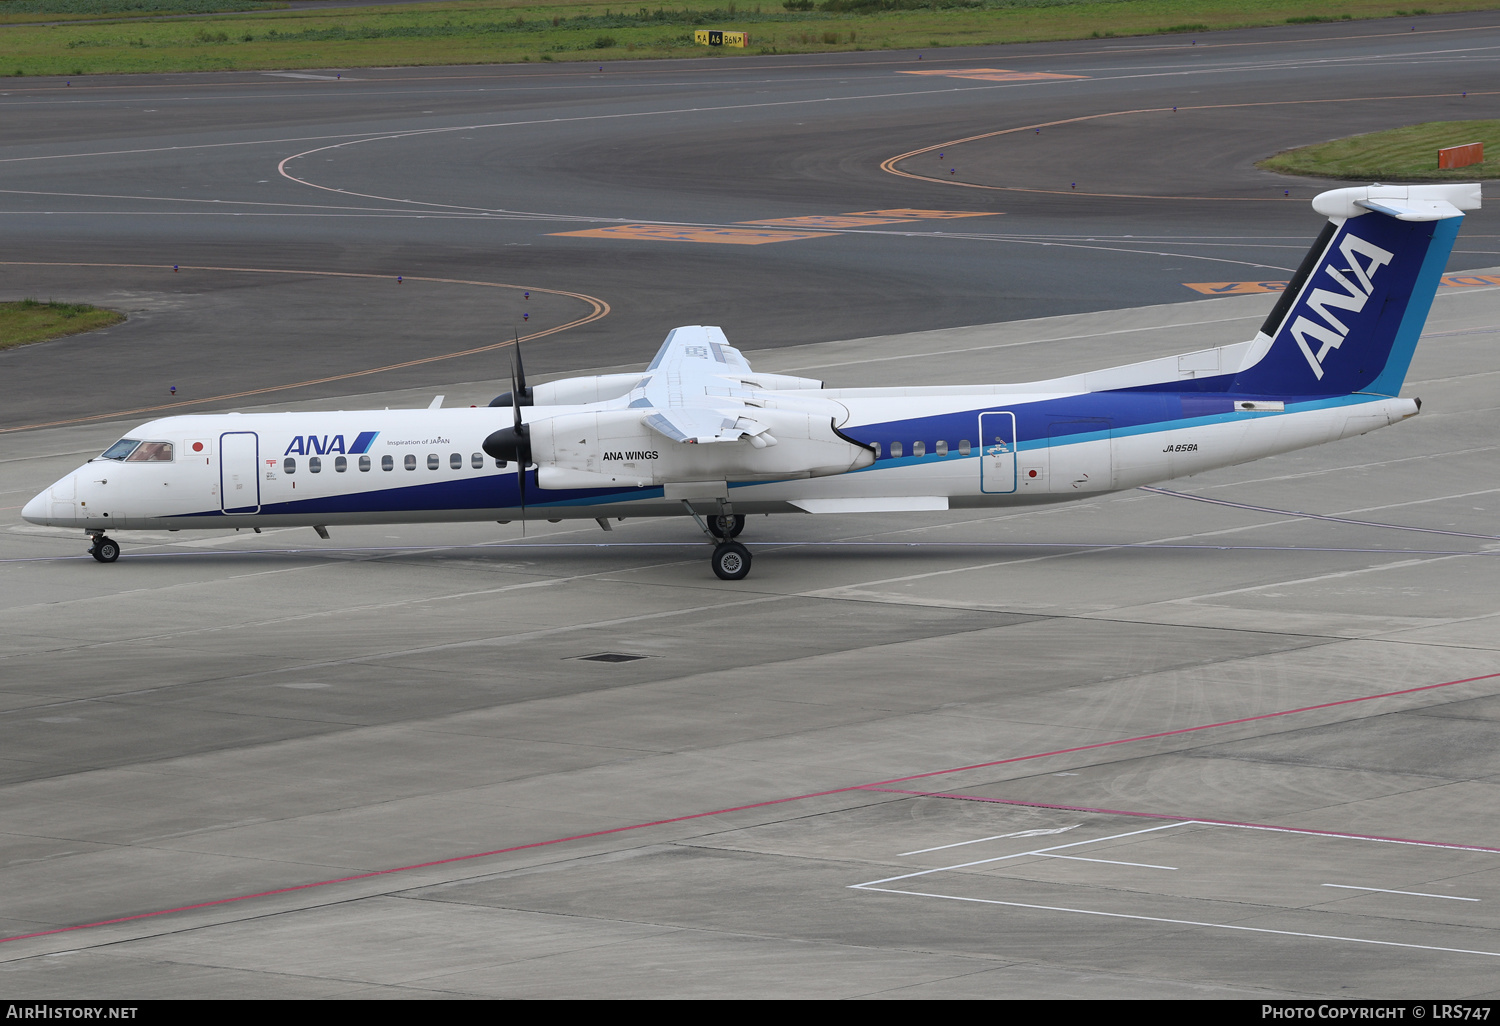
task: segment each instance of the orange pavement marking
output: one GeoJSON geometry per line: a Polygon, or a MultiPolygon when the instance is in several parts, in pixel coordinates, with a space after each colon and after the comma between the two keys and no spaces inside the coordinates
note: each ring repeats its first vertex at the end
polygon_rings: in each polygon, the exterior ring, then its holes
{"type": "Polygon", "coordinates": [[[1265,282],[1227,282],[1183,283],[1187,287],[1200,293],[1212,295],[1241,295],[1285,291],[1288,281],[1267,281],[1265,282]]]}
{"type": "Polygon", "coordinates": [[[881,216],[909,220],[946,219],[985,216],[998,216],[1001,212],[985,212],[919,209],[913,208],[893,208],[893,209],[853,212],[852,216],[881,216]]]}
{"type": "Polygon", "coordinates": [[[901,71],[901,74],[949,77],[999,82],[1015,82],[1088,78],[1087,76],[1034,72],[1013,71],[1004,69],[974,68],[970,69],[944,69],[901,71]]]}
{"type": "Polygon", "coordinates": [[[634,224],[551,234],[561,236],[727,244],[754,245],[825,237],[829,232],[820,232],[726,228],[677,227],[665,225],[634,224]]]}
{"type": "Polygon", "coordinates": [[[901,223],[909,219],[882,217],[863,217],[844,215],[810,215],[797,217],[762,219],[737,223],[751,225],[781,226],[799,228],[816,228],[835,229],[901,223]]]}
{"type": "MultiPolygon", "coordinates": [[[[1183,283],[1187,287],[1203,294],[1216,295],[1236,295],[1283,292],[1289,283],[1285,281],[1265,281],[1261,282],[1227,282],[1183,283]]],[[[1494,286],[1500,285],[1500,275],[1459,275],[1445,275],[1440,279],[1439,286],[1450,287],[1494,286]]]]}

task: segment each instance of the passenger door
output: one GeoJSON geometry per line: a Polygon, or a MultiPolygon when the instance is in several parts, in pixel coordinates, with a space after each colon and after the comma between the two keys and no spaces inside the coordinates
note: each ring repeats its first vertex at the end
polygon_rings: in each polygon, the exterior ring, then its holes
{"type": "Polygon", "coordinates": [[[1013,412],[990,411],[981,413],[979,418],[980,470],[980,492],[986,494],[1014,493],[1016,489],[1016,420],[1013,412]]]}
{"type": "Polygon", "coordinates": [[[221,479],[220,483],[221,509],[226,515],[242,515],[259,513],[260,506],[258,435],[253,432],[233,432],[220,435],[221,479]]]}

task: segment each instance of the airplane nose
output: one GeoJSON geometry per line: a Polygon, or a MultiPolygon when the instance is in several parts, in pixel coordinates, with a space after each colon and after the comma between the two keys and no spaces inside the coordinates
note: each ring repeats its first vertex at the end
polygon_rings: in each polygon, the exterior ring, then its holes
{"type": "Polygon", "coordinates": [[[39,494],[25,504],[22,510],[22,517],[27,521],[40,524],[46,524],[51,511],[50,489],[39,494]]]}

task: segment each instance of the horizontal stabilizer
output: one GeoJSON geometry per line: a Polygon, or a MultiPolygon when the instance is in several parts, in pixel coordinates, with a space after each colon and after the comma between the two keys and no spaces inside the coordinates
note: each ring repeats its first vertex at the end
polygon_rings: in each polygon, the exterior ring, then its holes
{"type": "Polygon", "coordinates": [[[1340,189],[1324,192],[1315,197],[1312,204],[1316,211],[1331,218],[1355,218],[1370,210],[1405,221],[1435,221],[1461,216],[1463,211],[1481,209],[1481,186],[1475,183],[1456,184],[1395,186],[1375,185],[1340,189]]]}

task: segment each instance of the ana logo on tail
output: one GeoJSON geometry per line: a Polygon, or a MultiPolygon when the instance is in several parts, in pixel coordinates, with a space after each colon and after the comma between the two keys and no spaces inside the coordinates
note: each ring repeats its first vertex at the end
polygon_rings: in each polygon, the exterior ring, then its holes
{"type": "Polygon", "coordinates": [[[1330,308],[1360,313],[1373,292],[1373,277],[1377,270],[1392,261],[1393,253],[1348,233],[1337,247],[1348,263],[1347,271],[1352,272],[1356,280],[1352,281],[1330,263],[1322,269],[1342,288],[1342,292],[1319,288],[1313,290],[1306,302],[1307,311],[1317,313],[1325,323],[1319,323],[1305,316],[1298,316],[1290,330],[1303,353],[1316,378],[1321,380],[1324,374],[1322,365],[1330,350],[1339,348],[1346,339],[1349,329],[1330,308]],[[1322,345],[1315,354],[1309,342],[1309,338],[1322,345]],[[1368,263],[1361,265],[1360,256],[1368,258],[1368,263]]]}

